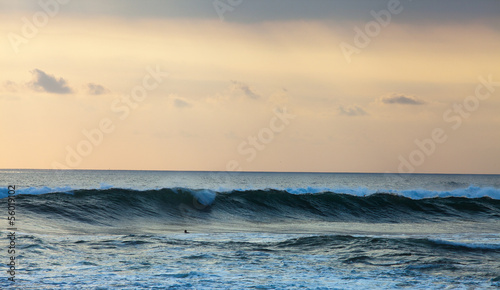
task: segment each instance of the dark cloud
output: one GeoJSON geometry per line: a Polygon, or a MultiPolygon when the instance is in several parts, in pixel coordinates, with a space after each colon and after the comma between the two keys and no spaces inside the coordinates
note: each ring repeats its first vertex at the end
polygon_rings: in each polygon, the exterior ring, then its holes
{"type": "Polygon", "coordinates": [[[422,105],[426,103],[424,101],[412,96],[407,96],[400,94],[392,94],[392,95],[384,97],[381,98],[381,101],[385,104],[395,104],[414,105],[422,105]]]}
{"type": "MultiPolygon", "coordinates": [[[[369,11],[380,11],[387,8],[388,0],[329,1],[287,0],[259,0],[245,1],[238,6],[239,1],[224,1],[219,2],[226,3],[232,10],[228,9],[224,16],[225,21],[246,22],[254,22],[306,20],[364,21],[374,20],[370,17],[369,11]]],[[[214,6],[215,1],[197,0],[186,1],[182,0],[173,1],[149,0],[145,6],[143,1],[127,0],[110,0],[108,1],[72,1],[71,5],[64,6],[65,13],[87,16],[105,15],[121,17],[126,19],[141,18],[149,18],[170,19],[174,18],[195,19],[219,19],[214,6]]],[[[474,23],[482,19],[490,19],[494,22],[491,26],[498,29],[498,16],[500,12],[499,0],[466,1],[448,0],[420,0],[418,1],[402,1],[400,6],[404,8],[404,17],[399,17],[398,23],[440,23],[445,22],[456,23],[458,18],[462,22],[470,21],[474,23]]],[[[16,1],[3,1],[2,10],[17,12],[19,5],[16,1]]],[[[39,10],[39,5],[23,5],[23,9],[33,13],[39,10]]]]}
{"type": "Polygon", "coordinates": [[[183,108],[192,107],[190,106],[192,105],[187,102],[181,99],[177,98],[174,101],[174,105],[179,108],[183,108]]]}
{"type": "Polygon", "coordinates": [[[68,86],[66,81],[62,78],[58,79],[52,75],[49,75],[39,69],[35,69],[31,72],[33,76],[33,80],[27,85],[35,90],[39,91],[43,91],[51,93],[62,94],[73,93],[72,89],[68,86]]]}
{"type": "Polygon", "coordinates": [[[339,106],[339,112],[341,115],[352,116],[361,116],[368,115],[368,114],[365,110],[360,107],[356,105],[352,105],[345,108],[343,106],[339,106]]]}
{"type": "Polygon", "coordinates": [[[245,83],[237,81],[231,80],[234,86],[233,88],[236,89],[240,90],[248,97],[254,99],[258,99],[262,97],[260,95],[256,93],[245,83]]]}
{"type": "Polygon", "coordinates": [[[99,95],[104,94],[109,92],[110,91],[101,85],[92,83],[88,83],[87,86],[88,93],[92,95],[99,95]]]}

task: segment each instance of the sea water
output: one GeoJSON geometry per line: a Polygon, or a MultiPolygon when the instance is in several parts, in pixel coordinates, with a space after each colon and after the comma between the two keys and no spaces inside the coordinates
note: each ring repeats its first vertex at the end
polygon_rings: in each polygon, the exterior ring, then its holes
{"type": "Polygon", "coordinates": [[[407,288],[500,288],[500,175],[376,174],[326,173],[275,173],[55,170],[1,170],[0,175],[0,209],[3,246],[1,258],[4,266],[0,276],[0,288],[5,289],[138,289],[142,288],[233,289],[251,288],[280,289],[308,288],[313,289],[407,288]],[[15,221],[13,226],[8,224],[9,208],[15,203],[15,221]],[[8,271],[11,257],[15,257],[15,283],[8,271]],[[13,231],[15,235],[15,254],[8,253],[10,243],[13,231]],[[16,186],[9,195],[9,186],[16,186]]]}

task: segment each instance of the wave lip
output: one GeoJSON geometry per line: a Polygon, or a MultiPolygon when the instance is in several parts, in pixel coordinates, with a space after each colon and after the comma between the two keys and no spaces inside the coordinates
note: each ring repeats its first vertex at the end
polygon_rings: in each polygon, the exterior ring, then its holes
{"type": "MultiPolygon", "coordinates": [[[[469,187],[450,190],[438,190],[416,189],[403,190],[385,189],[381,189],[375,190],[364,187],[352,188],[326,188],[322,187],[292,188],[279,189],[277,188],[255,189],[227,189],[215,191],[210,189],[200,189],[182,188],[182,187],[154,189],[146,188],[139,189],[135,188],[118,188],[108,184],[103,183],[98,188],[77,188],[69,186],[59,187],[38,187],[18,188],[15,194],[34,195],[41,195],[51,193],[63,193],[72,194],[76,191],[83,190],[93,190],[98,191],[110,189],[122,189],[131,190],[139,192],[147,192],[153,190],[181,190],[190,191],[197,198],[201,205],[207,206],[213,203],[217,194],[223,193],[240,192],[267,191],[266,190],[278,191],[296,195],[301,195],[330,193],[343,194],[361,197],[365,197],[377,194],[390,194],[404,197],[416,200],[420,199],[458,197],[471,198],[469,199],[488,197],[493,199],[500,200],[500,189],[492,187],[482,187],[471,185],[469,187]]],[[[0,199],[8,196],[8,189],[5,187],[0,189],[0,199]]]]}
{"type": "MultiPolygon", "coordinates": [[[[405,190],[400,192],[401,195],[414,199],[433,198],[438,197],[442,198],[449,197],[454,197],[477,198],[488,197],[494,199],[500,200],[500,189],[492,187],[482,187],[471,185],[466,188],[461,188],[448,191],[436,191],[420,189],[412,190],[405,190]]],[[[388,193],[393,193],[398,194],[398,192],[388,191],[388,193]]]]}
{"type": "MultiPolygon", "coordinates": [[[[41,186],[43,187],[27,187],[23,188],[17,187],[16,191],[16,195],[40,195],[52,193],[62,193],[73,194],[73,192],[78,190],[82,190],[85,188],[77,188],[69,186],[55,187],[41,186]]],[[[114,186],[104,183],[103,183],[97,188],[93,188],[91,189],[100,190],[110,189],[114,186]]],[[[0,199],[8,196],[8,190],[5,186],[4,188],[0,188],[0,199]]]]}

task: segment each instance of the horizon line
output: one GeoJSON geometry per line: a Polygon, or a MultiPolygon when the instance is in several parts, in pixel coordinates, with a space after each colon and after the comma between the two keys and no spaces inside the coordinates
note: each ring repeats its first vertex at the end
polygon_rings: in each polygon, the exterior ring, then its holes
{"type": "Polygon", "coordinates": [[[296,174],[302,173],[306,174],[310,173],[317,174],[384,174],[399,175],[397,174],[406,175],[500,175],[500,173],[454,173],[432,172],[419,172],[409,173],[387,172],[372,172],[350,171],[343,171],[345,172],[337,171],[254,171],[250,170],[238,171],[216,170],[183,170],[161,169],[94,169],[82,168],[64,169],[42,168],[0,168],[0,170],[41,170],[64,171],[71,171],[75,170],[86,171],[140,171],[163,172],[197,172],[238,173],[298,173],[296,174]]]}

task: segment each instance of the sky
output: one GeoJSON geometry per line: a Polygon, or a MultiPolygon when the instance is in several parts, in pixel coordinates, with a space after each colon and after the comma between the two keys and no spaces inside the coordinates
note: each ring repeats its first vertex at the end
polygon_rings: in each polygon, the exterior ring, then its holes
{"type": "Polygon", "coordinates": [[[14,1],[0,0],[0,132],[2,136],[0,168],[249,171],[443,173],[500,174],[500,1],[419,1],[415,0],[337,1],[260,0],[74,1],[64,0],[14,1]]]}

